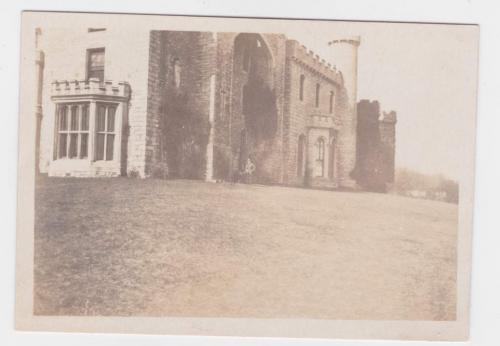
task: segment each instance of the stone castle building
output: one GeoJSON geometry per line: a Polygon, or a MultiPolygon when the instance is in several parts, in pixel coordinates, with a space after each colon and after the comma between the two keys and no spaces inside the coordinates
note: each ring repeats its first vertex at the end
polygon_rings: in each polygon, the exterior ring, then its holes
{"type": "Polygon", "coordinates": [[[365,187],[391,181],[394,173],[395,112],[380,117],[378,108],[367,101],[360,102],[361,116],[359,123],[357,113],[357,52],[360,41],[357,37],[334,40],[328,43],[336,53],[335,68],[297,42],[281,34],[265,34],[218,32],[148,31],[138,29],[133,35],[110,28],[74,28],[71,32],[61,29],[37,30],[38,71],[37,110],[39,146],[37,164],[40,172],[53,176],[111,176],[164,177],[215,180],[237,180],[249,159],[255,164],[253,182],[328,187],[365,187]],[[383,167],[382,171],[373,174],[373,167],[383,167]]]}

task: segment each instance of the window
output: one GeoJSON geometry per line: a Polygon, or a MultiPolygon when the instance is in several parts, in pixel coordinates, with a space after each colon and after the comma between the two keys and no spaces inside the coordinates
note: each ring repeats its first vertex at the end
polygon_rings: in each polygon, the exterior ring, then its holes
{"type": "Polygon", "coordinates": [[[320,85],[318,82],[316,85],[315,103],[315,107],[319,107],[320,99],[320,85]]]}
{"type": "Polygon", "coordinates": [[[56,159],[68,158],[71,159],[83,159],[88,157],[89,120],[89,107],[88,102],[84,104],[59,104],[56,109],[56,120],[57,132],[55,156],[56,159]]]}
{"type": "Polygon", "coordinates": [[[300,101],[303,101],[304,97],[304,91],[305,77],[306,76],[302,75],[300,77],[300,82],[299,97],[300,101]]]}
{"type": "Polygon", "coordinates": [[[103,47],[98,49],[91,49],[87,51],[87,79],[96,78],[102,82],[104,79],[104,71],[105,55],[105,51],[103,47]]]}
{"type": "Polygon", "coordinates": [[[332,114],[333,112],[334,96],[334,92],[332,91],[330,92],[329,105],[329,113],[332,114]]]}
{"type": "Polygon", "coordinates": [[[305,139],[305,135],[301,134],[299,137],[298,141],[297,168],[297,176],[301,178],[304,174],[304,165],[305,139]]]}
{"type": "Polygon", "coordinates": [[[109,161],[113,160],[114,143],[115,135],[115,123],[116,105],[111,104],[97,103],[96,124],[95,151],[95,160],[98,161],[100,160],[109,161]]]}
{"type": "Polygon", "coordinates": [[[324,169],[325,149],[325,139],[321,136],[317,141],[316,145],[317,147],[317,157],[316,161],[317,165],[317,170],[316,175],[320,177],[324,177],[324,169]]]}
{"type": "Polygon", "coordinates": [[[330,141],[329,152],[329,158],[328,163],[329,161],[328,175],[330,179],[333,179],[334,178],[335,168],[335,138],[332,137],[330,141]]]}
{"type": "Polygon", "coordinates": [[[181,74],[182,68],[181,70],[180,60],[176,58],[173,62],[173,70],[174,84],[176,88],[178,88],[180,87],[181,79],[181,74]]]}

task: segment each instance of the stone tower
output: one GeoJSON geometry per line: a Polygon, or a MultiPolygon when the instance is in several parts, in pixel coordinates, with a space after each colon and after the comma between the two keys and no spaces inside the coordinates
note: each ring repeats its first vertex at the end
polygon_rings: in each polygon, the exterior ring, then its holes
{"type": "Polygon", "coordinates": [[[342,74],[344,88],[339,96],[345,98],[344,103],[347,107],[338,113],[341,121],[341,128],[338,134],[338,145],[342,155],[338,156],[340,161],[339,170],[340,185],[344,187],[355,187],[356,183],[352,176],[356,163],[356,139],[357,117],[357,81],[358,59],[358,48],[360,44],[360,36],[349,37],[332,40],[329,44],[333,49],[333,61],[337,68],[342,74]]]}

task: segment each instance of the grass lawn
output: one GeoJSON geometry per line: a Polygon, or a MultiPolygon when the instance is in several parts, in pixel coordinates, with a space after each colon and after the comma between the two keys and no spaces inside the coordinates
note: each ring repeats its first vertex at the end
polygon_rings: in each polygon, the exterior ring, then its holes
{"type": "Polygon", "coordinates": [[[294,188],[236,184],[212,184],[199,181],[165,180],[45,178],[37,180],[35,246],[35,315],[108,315],[291,318],[448,320],[455,318],[457,205],[381,194],[321,191],[294,188]]]}

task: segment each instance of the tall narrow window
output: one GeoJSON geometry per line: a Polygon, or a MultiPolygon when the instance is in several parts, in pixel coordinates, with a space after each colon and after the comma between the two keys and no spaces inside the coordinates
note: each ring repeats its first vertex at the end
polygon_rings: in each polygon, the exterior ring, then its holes
{"type": "Polygon", "coordinates": [[[315,106],[318,107],[319,107],[320,99],[320,85],[318,82],[316,85],[315,102],[315,106]]]}
{"type": "Polygon", "coordinates": [[[109,161],[113,160],[115,132],[115,120],[116,106],[108,104],[97,104],[96,125],[96,134],[95,157],[96,161],[100,160],[109,161]]]}
{"type": "Polygon", "coordinates": [[[304,91],[305,77],[306,76],[302,75],[300,77],[299,95],[300,102],[304,100],[304,91]]]}
{"type": "Polygon", "coordinates": [[[334,178],[335,170],[335,138],[331,138],[330,142],[329,151],[329,162],[328,175],[330,179],[333,179],[334,178]]]}
{"type": "Polygon", "coordinates": [[[304,174],[305,145],[305,135],[301,134],[298,139],[298,146],[297,151],[298,149],[297,158],[297,176],[301,178],[304,174]]]}
{"type": "Polygon", "coordinates": [[[331,114],[333,113],[334,97],[334,92],[332,91],[330,92],[329,105],[329,113],[331,114]]]}
{"type": "Polygon", "coordinates": [[[94,78],[98,78],[101,83],[104,79],[104,71],[105,55],[105,51],[103,47],[98,49],[89,49],[87,52],[87,79],[94,78]]]}
{"type": "Polygon", "coordinates": [[[316,176],[320,177],[324,177],[325,169],[324,165],[325,153],[325,139],[321,136],[317,141],[316,145],[317,147],[317,151],[316,166],[317,164],[316,176]]]}
{"type": "Polygon", "coordinates": [[[64,158],[75,159],[79,158],[84,160],[88,155],[88,133],[89,129],[88,104],[84,103],[85,104],[58,104],[56,112],[56,124],[57,128],[56,149],[56,158],[60,159],[64,158]]]}
{"type": "Polygon", "coordinates": [[[180,61],[177,57],[173,62],[173,68],[174,84],[176,88],[179,88],[181,83],[181,73],[182,71],[180,61]]]}

